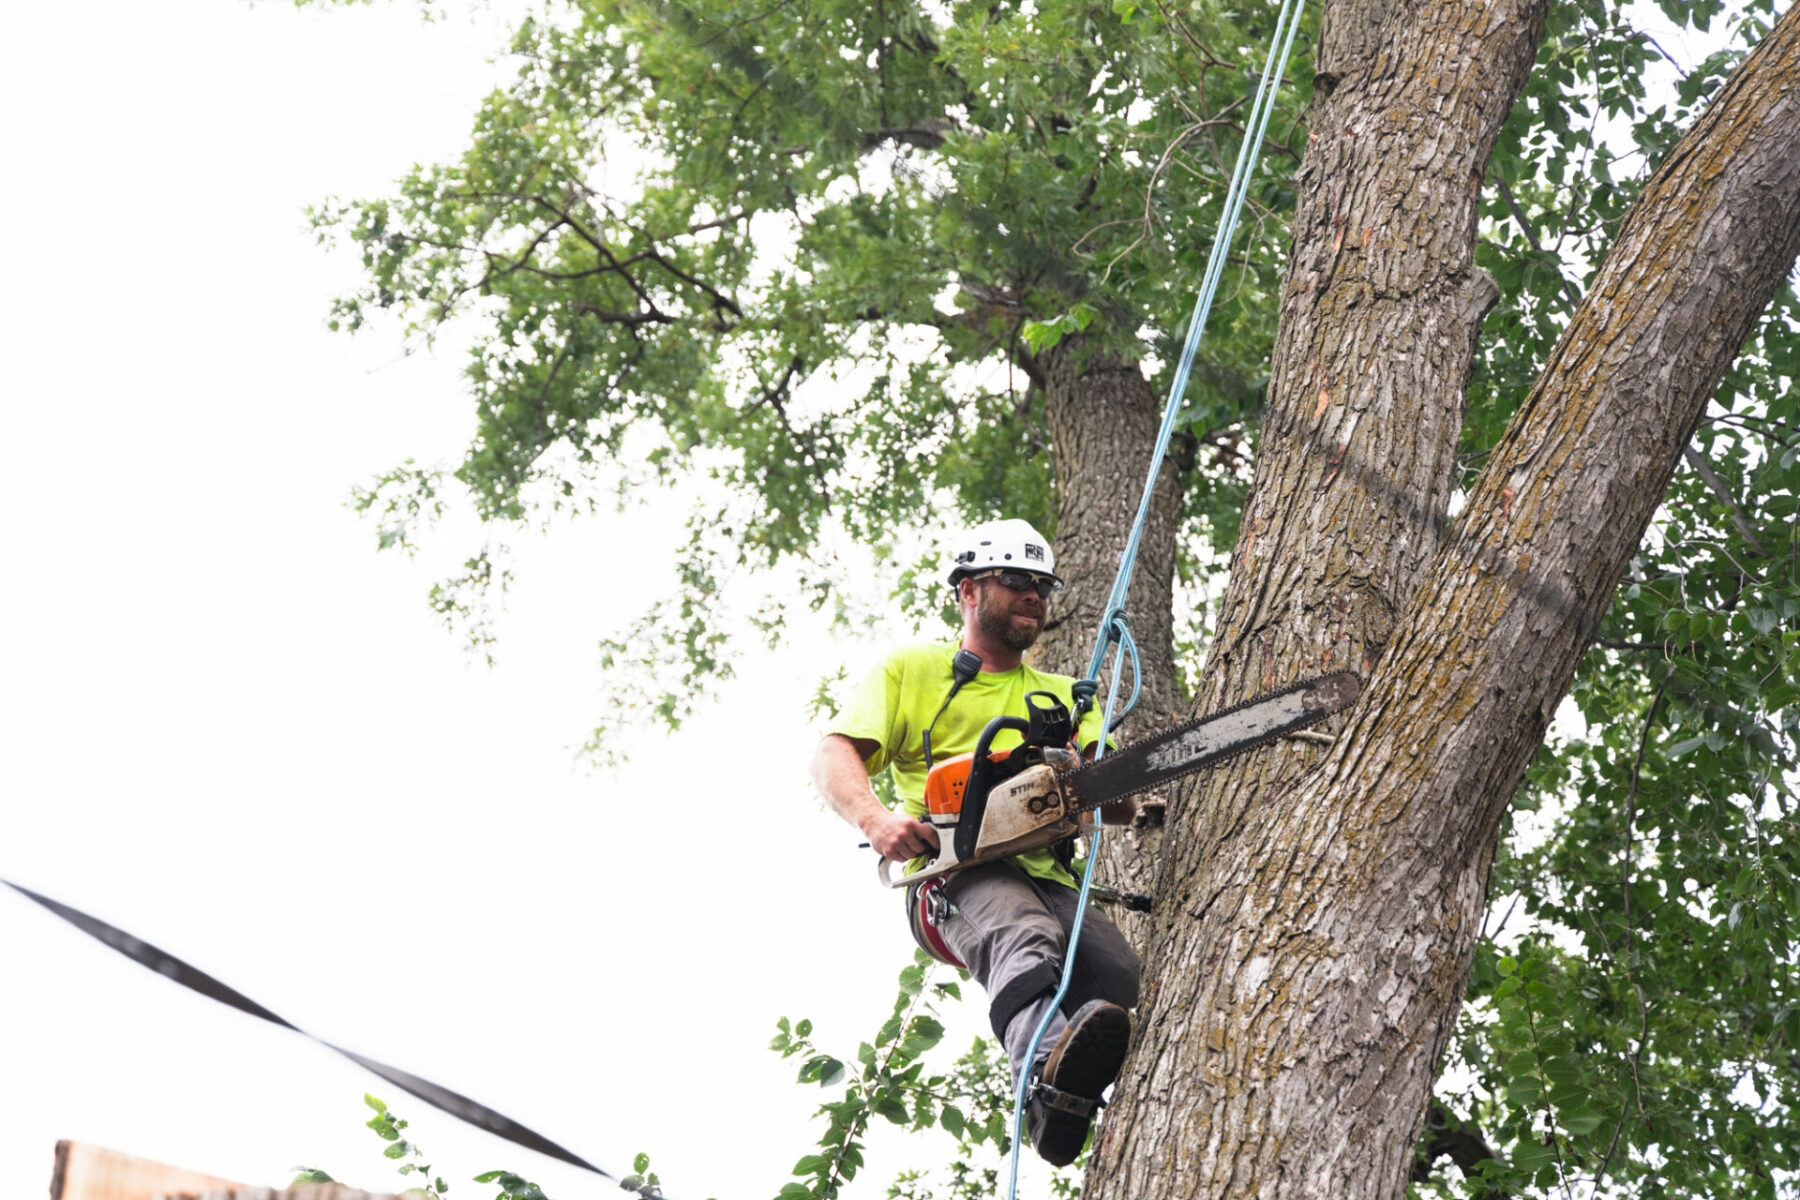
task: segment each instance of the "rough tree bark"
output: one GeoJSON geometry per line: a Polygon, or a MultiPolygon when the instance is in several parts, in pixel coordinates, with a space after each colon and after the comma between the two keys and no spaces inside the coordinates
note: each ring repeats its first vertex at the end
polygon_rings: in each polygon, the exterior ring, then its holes
{"type": "Polygon", "coordinates": [[[1270,748],[1203,777],[1171,807],[1144,1003],[1131,1061],[1100,1131],[1085,1196],[1137,1200],[1177,1197],[1401,1197],[1436,1066],[1461,1002],[1501,816],[1709,397],[1800,247],[1800,14],[1792,9],[1658,171],[1454,528],[1445,516],[1476,326],[1494,291],[1472,266],[1476,191],[1496,134],[1533,58],[1544,0],[1392,6],[1345,0],[1328,7],[1262,448],[1200,707],[1211,708],[1307,672],[1348,665],[1366,674],[1368,689],[1328,750],[1306,743],[1270,748]]]}
{"type": "MultiPolygon", "coordinates": [[[[1056,535],[1059,571],[1068,583],[1032,656],[1050,668],[1079,674],[1086,669],[1105,601],[1141,497],[1148,464],[1144,448],[1153,444],[1163,406],[1137,365],[1089,351],[1076,336],[1041,354],[1034,366],[1043,382],[1059,509],[1056,535]]],[[[1174,663],[1171,609],[1175,547],[1182,497],[1174,463],[1165,463],[1158,478],[1127,607],[1146,673],[1140,711],[1153,723],[1185,708],[1174,663]]]]}

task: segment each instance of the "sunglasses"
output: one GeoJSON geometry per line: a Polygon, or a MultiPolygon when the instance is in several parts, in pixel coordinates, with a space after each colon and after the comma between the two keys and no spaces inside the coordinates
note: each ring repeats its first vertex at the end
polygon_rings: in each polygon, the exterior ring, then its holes
{"type": "Polygon", "coordinates": [[[1011,591],[1020,592],[1034,589],[1041,599],[1048,600],[1061,585],[1058,581],[1028,572],[1019,570],[993,570],[973,576],[978,579],[994,578],[1003,586],[1011,591]]]}

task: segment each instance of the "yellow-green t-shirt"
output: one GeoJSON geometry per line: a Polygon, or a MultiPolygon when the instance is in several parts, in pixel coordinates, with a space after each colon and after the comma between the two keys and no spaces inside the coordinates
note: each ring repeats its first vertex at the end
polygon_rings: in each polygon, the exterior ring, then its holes
{"type": "MultiPolygon", "coordinates": [[[[871,777],[889,769],[906,813],[922,819],[927,772],[922,734],[930,727],[933,762],[973,751],[986,724],[995,716],[1028,716],[1024,696],[1031,691],[1047,691],[1072,708],[1071,677],[1040,672],[1024,664],[1005,672],[981,672],[961,689],[931,725],[952,685],[952,663],[958,643],[908,645],[894,652],[865,678],[827,732],[876,742],[876,749],[863,761],[871,777]]],[[[1075,882],[1046,848],[1015,855],[1013,861],[1032,876],[1073,886],[1075,882]]],[[[1075,739],[1084,752],[1099,741],[1103,717],[1097,706],[1085,715],[1075,739]]],[[[1015,730],[1002,730],[993,741],[990,748],[1003,751],[1023,741],[1015,730]]]]}

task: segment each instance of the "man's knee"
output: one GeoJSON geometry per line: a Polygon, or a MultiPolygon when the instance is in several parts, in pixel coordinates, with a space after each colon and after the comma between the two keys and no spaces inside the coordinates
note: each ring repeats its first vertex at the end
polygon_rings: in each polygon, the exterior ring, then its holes
{"type": "Polygon", "coordinates": [[[1091,974],[1098,996],[1128,1009],[1137,1006],[1140,995],[1141,959],[1115,925],[1102,917],[1095,922],[1090,914],[1090,928],[1085,930],[1077,952],[1083,969],[1091,974]]]}
{"type": "Polygon", "coordinates": [[[996,1037],[1005,1042],[1009,1026],[1018,1014],[1042,998],[1054,992],[1059,982],[1059,970],[1051,963],[1046,961],[1037,963],[1013,976],[994,990],[990,996],[990,1023],[996,1037]]]}

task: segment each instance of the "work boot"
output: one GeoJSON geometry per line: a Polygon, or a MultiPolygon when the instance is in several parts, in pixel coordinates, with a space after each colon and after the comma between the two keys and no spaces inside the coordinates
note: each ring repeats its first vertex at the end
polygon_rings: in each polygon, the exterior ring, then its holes
{"type": "Polygon", "coordinates": [[[1093,1000],[1082,1006],[1070,1020],[1034,1082],[1029,1099],[1027,1127],[1035,1151],[1054,1167],[1072,1163],[1085,1145],[1092,1118],[1099,1106],[1101,1093],[1115,1080],[1125,1058],[1130,1036],[1129,1017],[1124,1009],[1107,1001],[1093,1000]]]}

